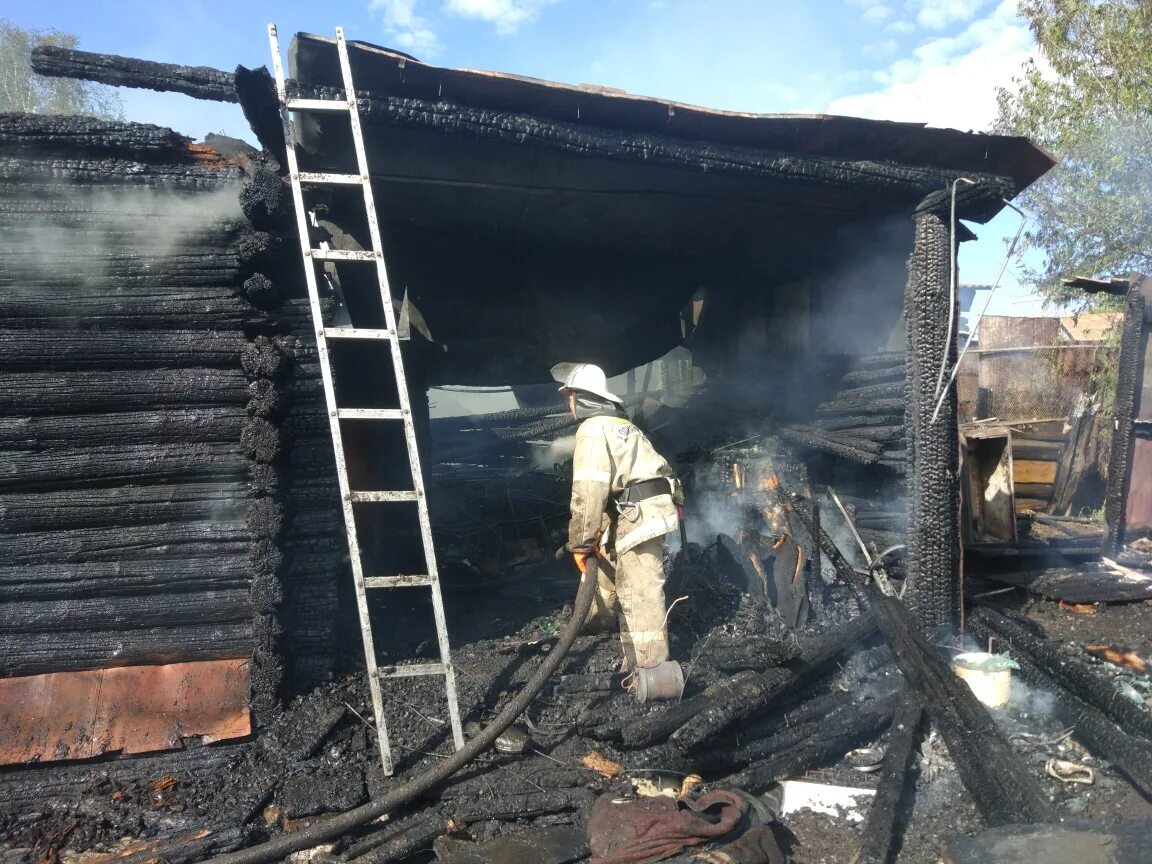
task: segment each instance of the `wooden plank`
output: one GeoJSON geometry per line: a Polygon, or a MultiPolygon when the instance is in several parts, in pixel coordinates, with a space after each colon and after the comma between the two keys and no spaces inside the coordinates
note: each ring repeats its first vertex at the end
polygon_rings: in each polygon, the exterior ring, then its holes
{"type": "Polygon", "coordinates": [[[1016,494],[1022,498],[1038,498],[1047,501],[1051,499],[1053,492],[1053,486],[1050,484],[1023,484],[1017,483],[1015,487],[1016,494]]]}
{"type": "Polygon", "coordinates": [[[248,703],[250,684],[250,660],[240,659],[57,673],[0,679],[0,727],[6,731],[0,744],[0,765],[92,758],[110,752],[139,753],[180,747],[183,737],[201,737],[205,743],[244,737],[251,733],[248,703]]]}
{"type": "Polygon", "coordinates": [[[1038,484],[1054,484],[1057,472],[1057,463],[1053,461],[1046,461],[1022,459],[1014,459],[1013,463],[1014,469],[1014,479],[1017,485],[1038,484]]]}
{"type": "Polygon", "coordinates": [[[1040,498],[1023,497],[1017,496],[1016,503],[1018,512],[1028,510],[1035,512],[1042,512],[1048,507],[1049,503],[1048,499],[1040,498]]]}

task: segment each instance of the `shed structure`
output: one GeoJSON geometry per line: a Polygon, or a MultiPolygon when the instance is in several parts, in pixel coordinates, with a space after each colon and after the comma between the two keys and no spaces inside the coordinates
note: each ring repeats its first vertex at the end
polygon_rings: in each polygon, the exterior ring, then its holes
{"type": "MultiPolygon", "coordinates": [[[[971,235],[947,218],[954,197],[959,217],[983,223],[1052,165],[1051,158],[1024,139],[844,117],[739,114],[502,74],[440,68],[383,47],[351,43],[391,281],[412,325],[408,369],[416,405],[434,384],[496,385],[540,383],[557,360],[595,361],[613,375],[658,358],[686,340],[716,392],[741,407],[744,421],[786,423],[809,415],[855,359],[908,345],[901,409],[908,433],[892,460],[907,468],[908,527],[909,569],[924,623],[951,623],[956,610],[958,490],[955,393],[936,411],[939,365],[955,359],[958,316],[951,290],[952,243],[971,235]]],[[[240,101],[265,152],[218,140],[206,147],[156,127],[82,119],[0,117],[0,225],[7,234],[31,229],[68,253],[33,258],[7,242],[0,258],[0,369],[3,541],[14,555],[0,572],[0,598],[22,609],[0,632],[0,688],[25,686],[27,677],[219,660],[251,664],[251,706],[273,710],[278,697],[333,674],[344,541],[319,382],[281,170],[283,143],[270,77],[262,70],[198,70],[42,47],[33,58],[38,71],[240,101]],[[180,226],[173,243],[156,243],[158,226],[180,226]]],[[[289,70],[298,94],[331,97],[340,80],[334,40],[301,34],[292,43],[289,70]]],[[[345,117],[308,117],[294,126],[314,171],[348,172],[354,163],[345,117]]],[[[368,245],[352,189],[316,196],[317,237],[343,249],[368,245]]],[[[360,469],[382,487],[403,462],[403,450],[368,434],[359,441],[360,469]]],[[[372,282],[342,263],[336,270],[353,323],[376,327],[372,282]]],[[[389,381],[370,345],[336,359],[356,371],[363,396],[389,381]]],[[[382,556],[403,556],[403,530],[381,516],[382,556]]]]}

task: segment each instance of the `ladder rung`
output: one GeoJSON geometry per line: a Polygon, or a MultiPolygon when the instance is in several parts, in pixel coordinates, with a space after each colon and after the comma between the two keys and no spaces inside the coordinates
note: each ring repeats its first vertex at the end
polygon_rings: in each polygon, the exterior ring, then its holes
{"type": "Polygon", "coordinates": [[[433,578],[428,575],[398,575],[400,576],[365,577],[365,587],[371,589],[399,588],[410,587],[424,587],[433,585],[433,578]]]}
{"type": "Polygon", "coordinates": [[[348,100],[295,98],[288,98],[283,102],[286,108],[291,111],[348,111],[350,106],[348,100]]]}
{"type": "Polygon", "coordinates": [[[413,664],[379,668],[378,673],[379,678],[394,678],[439,675],[446,673],[444,663],[436,662],[435,663],[413,664]]]}
{"type": "Polygon", "coordinates": [[[379,257],[376,252],[370,250],[364,251],[359,250],[311,249],[308,254],[315,260],[334,261],[375,261],[379,257]]]}
{"type": "Polygon", "coordinates": [[[404,412],[400,409],[375,409],[343,408],[337,410],[337,414],[340,419],[388,420],[399,420],[404,418],[404,412]]]}
{"type": "Polygon", "coordinates": [[[359,185],[363,182],[364,178],[358,175],[351,174],[333,173],[299,172],[297,176],[299,182],[313,184],[346,185],[359,185]]]}
{"type": "Polygon", "coordinates": [[[393,331],[385,329],[345,327],[330,327],[324,329],[323,333],[326,339],[373,340],[385,340],[393,338],[393,331]]]}
{"type": "Polygon", "coordinates": [[[350,491],[349,498],[353,503],[393,502],[418,501],[418,496],[415,491],[350,491]]]}

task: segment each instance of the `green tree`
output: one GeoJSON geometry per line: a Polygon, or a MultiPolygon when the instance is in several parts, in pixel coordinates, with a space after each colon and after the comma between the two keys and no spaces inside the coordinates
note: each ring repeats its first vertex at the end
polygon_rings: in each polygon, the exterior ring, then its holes
{"type": "Polygon", "coordinates": [[[38,44],[49,44],[72,49],[78,46],[77,36],[54,30],[40,30],[19,28],[5,19],[0,19],[0,112],[15,112],[57,114],[80,114],[117,118],[122,116],[122,102],[112,87],[78,80],[40,76],[32,71],[30,61],[31,50],[38,44]]]}
{"type": "Polygon", "coordinates": [[[1058,158],[1060,164],[1027,191],[1023,204],[1034,217],[1025,238],[1026,246],[1045,252],[1045,266],[1026,275],[1050,301],[1084,307],[1115,303],[1116,298],[1071,291],[1060,284],[1060,277],[1076,275],[1103,277],[1124,276],[1133,271],[1152,272],[1149,204],[1152,198],[1152,70],[1147,58],[1152,33],[1152,4],[1146,0],[1020,0],[1019,12],[1031,25],[1039,50],[1039,61],[1028,61],[1014,85],[998,92],[999,113],[995,131],[1027,136],[1058,158]]]}

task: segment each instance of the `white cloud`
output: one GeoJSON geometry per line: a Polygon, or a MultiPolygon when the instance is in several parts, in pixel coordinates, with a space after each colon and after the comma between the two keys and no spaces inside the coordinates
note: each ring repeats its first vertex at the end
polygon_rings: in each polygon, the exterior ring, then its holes
{"type": "Polygon", "coordinates": [[[934,38],[915,48],[912,58],[898,60],[886,70],[876,70],[874,77],[880,87],[876,90],[836,99],[827,107],[828,113],[927,123],[933,126],[980,130],[988,129],[996,115],[995,91],[998,86],[1007,86],[1019,75],[1023,62],[1036,54],[1032,35],[1026,23],[1016,16],[1016,0],[1003,0],[993,12],[971,24],[956,36],[934,38]]]}
{"type": "Polygon", "coordinates": [[[914,32],[916,28],[914,24],[905,20],[899,20],[889,23],[884,29],[885,32],[889,32],[904,35],[914,32]]]}
{"type": "Polygon", "coordinates": [[[919,25],[928,29],[941,30],[952,24],[972,20],[988,2],[988,0],[909,0],[908,7],[916,13],[916,20],[919,25]]]}
{"type": "Polygon", "coordinates": [[[864,9],[862,16],[865,21],[869,23],[879,23],[885,20],[891,16],[893,12],[892,8],[881,3],[877,3],[864,9]]]}
{"type": "Polygon", "coordinates": [[[896,53],[898,49],[898,45],[895,39],[887,39],[865,45],[860,51],[863,56],[880,58],[889,57],[896,53]]]}
{"type": "Polygon", "coordinates": [[[418,0],[371,0],[369,9],[380,13],[386,36],[396,47],[415,54],[433,54],[440,48],[440,42],[428,19],[418,14],[417,10],[418,0]]]}
{"type": "Polygon", "coordinates": [[[498,34],[506,35],[515,32],[520,26],[536,17],[541,9],[560,0],[445,0],[443,8],[446,13],[460,17],[480,20],[493,24],[498,34]]]}

